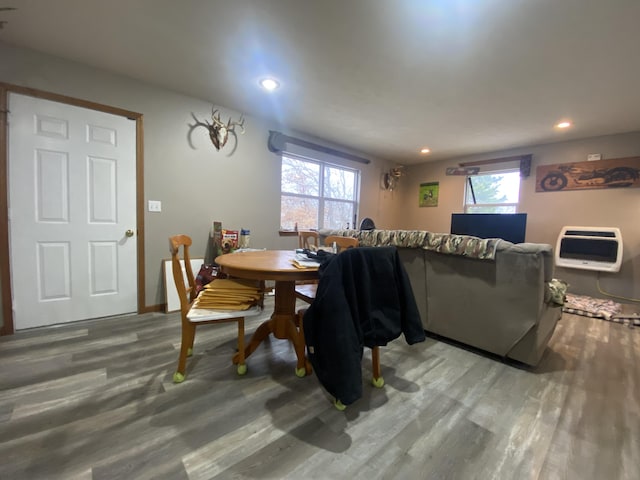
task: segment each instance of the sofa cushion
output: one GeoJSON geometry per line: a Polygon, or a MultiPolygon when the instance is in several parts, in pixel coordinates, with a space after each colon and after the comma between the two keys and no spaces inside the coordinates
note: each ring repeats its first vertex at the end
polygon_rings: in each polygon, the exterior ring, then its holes
{"type": "Polygon", "coordinates": [[[424,249],[452,255],[459,255],[472,258],[484,260],[491,260],[495,259],[497,245],[503,240],[494,238],[486,239],[465,235],[448,234],[438,233],[428,233],[426,243],[423,247],[424,249]]]}
{"type": "Polygon", "coordinates": [[[372,230],[368,231],[348,230],[327,230],[319,231],[321,238],[331,235],[346,236],[358,238],[360,246],[394,246],[400,248],[422,248],[447,254],[459,255],[486,260],[494,260],[496,248],[503,240],[499,239],[481,239],[473,236],[438,233],[421,230],[372,230]]]}

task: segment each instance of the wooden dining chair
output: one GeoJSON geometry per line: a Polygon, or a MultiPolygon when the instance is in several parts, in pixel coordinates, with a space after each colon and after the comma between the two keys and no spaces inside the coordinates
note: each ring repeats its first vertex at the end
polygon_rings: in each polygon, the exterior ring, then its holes
{"type": "MultiPolygon", "coordinates": [[[[380,353],[379,346],[373,346],[371,349],[372,373],[371,384],[377,388],[382,388],[385,383],[384,379],[381,374],[380,359],[380,353]]],[[[306,308],[302,308],[297,311],[296,325],[304,341],[304,334],[303,319],[307,309],[306,308]]],[[[335,408],[341,411],[345,410],[346,406],[338,399],[334,399],[334,404],[335,408]]],[[[315,290],[317,290],[317,285],[313,285],[316,289],[312,292],[315,297],[315,290]]],[[[310,302],[314,299],[310,297],[310,302]]]]}
{"type": "Polygon", "coordinates": [[[319,235],[317,231],[298,231],[299,248],[308,249],[316,249],[319,245],[319,235]]]}
{"type": "MultiPolygon", "coordinates": [[[[309,303],[312,301],[312,297],[315,296],[315,290],[317,286],[317,280],[303,280],[296,282],[295,294],[297,298],[299,298],[309,303]]],[[[299,231],[298,234],[299,244],[299,248],[302,248],[316,251],[320,244],[319,241],[319,235],[317,231],[299,231]]]]}
{"type": "MultiPolygon", "coordinates": [[[[317,286],[317,280],[310,282],[305,282],[300,284],[296,284],[295,293],[296,297],[308,303],[311,303],[315,297],[317,286]]],[[[335,241],[339,253],[340,252],[348,248],[359,247],[359,242],[358,238],[338,236],[327,236],[325,239],[325,246],[332,246],[335,241]]]]}
{"type": "Polygon", "coordinates": [[[425,340],[425,333],[408,276],[395,247],[363,247],[349,249],[337,255],[325,266],[323,274],[320,278],[316,298],[307,309],[300,310],[297,320],[304,335],[309,359],[319,380],[335,398],[334,404],[337,409],[343,410],[361,395],[357,386],[361,385],[360,366],[356,349],[364,345],[371,348],[372,372],[372,385],[379,388],[384,387],[384,380],[381,375],[379,346],[385,345],[403,333],[409,345],[425,340]]]}
{"type": "Polygon", "coordinates": [[[331,235],[326,237],[325,238],[325,246],[332,246],[334,242],[338,248],[338,253],[348,248],[359,247],[359,240],[356,238],[331,235]]]}
{"type": "Polygon", "coordinates": [[[196,296],[195,281],[190,261],[189,248],[192,244],[192,239],[186,235],[176,235],[169,238],[170,249],[174,281],[180,302],[181,320],[181,344],[177,369],[173,376],[173,383],[182,383],[185,379],[186,359],[192,355],[195,337],[196,327],[201,325],[230,322],[237,322],[237,342],[238,354],[237,371],[238,375],[244,375],[247,371],[245,360],[244,329],[244,321],[246,317],[258,315],[262,312],[261,304],[253,306],[246,310],[217,310],[197,308],[193,306],[196,296]],[[182,246],[182,255],[179,253],[182,246]]]}
{"type": "MultiPolygon", "coordinates": [[[[372,385],[381,389],[384,385],[384,379],[381,374],[380,363],[380,353],[378,345],[371,348],[372,366],[372,385]]],[[[349,248],[354,248],[359,246],[359,241],[357,238],[338,236],[327,236],[325,239],[325,246],[332,246],[335,241],[339,253],[340,252],[349,248]]],[[[308,303],[312,303],[316,295],[318,286],[317,282],[312,284],[297,285],[295,291],[296,297],[308,303]]],[[[297,313],[297,326],[304,337],[303,318],[307,308],[300,308],[297,313]]],[[[346,408],[338,399],[334,404],[337,409],[342,410],[346,408]]]]}

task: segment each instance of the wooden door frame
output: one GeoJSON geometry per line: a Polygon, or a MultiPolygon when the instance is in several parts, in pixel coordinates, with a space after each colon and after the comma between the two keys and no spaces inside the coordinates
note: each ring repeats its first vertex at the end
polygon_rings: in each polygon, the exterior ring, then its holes
{"type": "Polygon", "coordinates": [[[9,190],[8,165],[8,126],[7,122],[8,104],[8,94],[11,92],[112,114],[128,118],[136,121],[136,190],[137,266],[137,284],[138,294],[137,305],[138,313],[146,312],[145,285],[144,238],[144,170],[143,128],[143,115],[136,112],[62,95],[31,88],[0,82],[0,296],[2,303],[2,325],[0,329],[0,335],[13,334],[15,330],[12,300],[12,282],[10,268],[8,195],[9,190]]]}

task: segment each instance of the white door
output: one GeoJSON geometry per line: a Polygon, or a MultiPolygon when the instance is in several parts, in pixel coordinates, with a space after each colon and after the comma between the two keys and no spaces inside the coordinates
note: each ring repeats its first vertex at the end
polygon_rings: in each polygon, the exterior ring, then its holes
{"type": "Polygon", "coordinates": [[[136,121],[119,116],[32,97],[9,93],[9,226],[14,322],[15,330],[133,312],[137,311],[137,252],[135,236],[131,236],[136,229],[136,121]]]}

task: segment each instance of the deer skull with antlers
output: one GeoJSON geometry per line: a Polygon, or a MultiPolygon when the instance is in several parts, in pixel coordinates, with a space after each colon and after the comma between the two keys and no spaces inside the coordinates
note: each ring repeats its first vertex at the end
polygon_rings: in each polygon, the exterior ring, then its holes
{"type": "Polygon", "coordinates": [[[393,191],[396,184],[400,177],[404,175],[404,166],[399,166],[390,169],[390,170],[383,174],[382,182],[384,190],[388,190],[393,191]]]}
{"type": "Polygon", "coordinates": [[[211,140],[214,146],[218,151],[225,146],[230,135],[234,136],[236,143],[231,153],[233,153],[237,145],[237,136],[235,132],[235,128],[237,125],[241,129],[240,133],[243,134],[245,132],[244,127],[244,118],[242,114],[237,122],[233,121],[229,118],[226,124],[221,120],[219,110],[212,110],[211,118],[213,123],[209,123],[208,121],[200,122],[192,112],[192,116],[196,123],[190,126],[189,137],[194,129],[201,126],[207,128],[211,140]]]}

